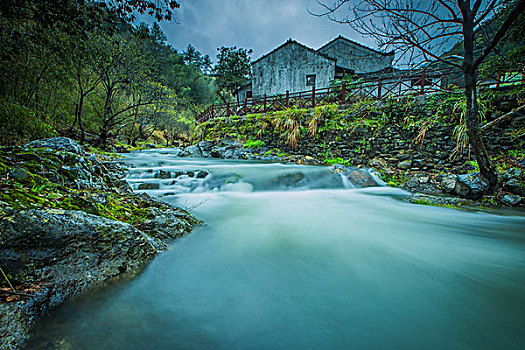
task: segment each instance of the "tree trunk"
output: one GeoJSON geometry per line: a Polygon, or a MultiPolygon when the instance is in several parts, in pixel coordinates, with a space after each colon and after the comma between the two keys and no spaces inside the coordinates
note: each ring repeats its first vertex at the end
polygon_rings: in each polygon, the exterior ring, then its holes
{"type": "Polygon", "coordinates": [[[109,124],[111,120],[111,110],[112,98],[111,98],[113,91],[112,87],[107,89],[106,93],[106,97],[104,105],[103,118],[103,124],[99,131],[99,138],[97,142],[96,147],[100,147],[103,149],[105,149],[109,131],[109,124]]]}
{"type": "Polygon", "coordinates": [[[78,123],[80,130],[80,141],[82,144],[85,140],[85,133],[82,120],[82,115],[84,100],[85,94],[84,96],[83,92],[80,98],[77,110],[76,109],[77,114],[75,118],[78,122],[78,123]]]}
{"type": "Polygon", "coordinates": [[[481,179],[488,184],[491,189],[496,186],[498,182],[498,175],[491,161],[482,139],[479,118],[479,111],[477,97],[477,92],[475,80],[475,74],[469,73],[465,75],[466,114],[466,124],[467,134],[469,138],[469,142],[474,152],[476,160],[479,166],[481,179]]]}
{"type": "Polygon", "coordinates": [[[464,46],[465,54],[464,52],[463,69],[465,86],[466,108],[465,122],[470,144],[474,152],[480,171],[480,179],[489,185],[489,190],[495,187],[498,182],[498,175],[493,165],[487,152],[482,139],[479,118],[479,109],[477,97],[476,78],[476,68],[474,64],[474,45],[475,41],[474,32],[474,25],[470,10],[462,11],[464,18],[463,26],[464,46]]]}

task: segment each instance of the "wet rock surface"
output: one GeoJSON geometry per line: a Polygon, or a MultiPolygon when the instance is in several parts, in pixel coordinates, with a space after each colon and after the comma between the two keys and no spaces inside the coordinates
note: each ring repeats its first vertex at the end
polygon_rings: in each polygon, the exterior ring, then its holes
{"type": "Polygon", "coordinates": [[[188,232],[200,222],[186,211],[155,200],[145,194],[138,195],[133,193],[123,177],[126,172],[118,162],[103,162],[94,155],[86,153],[75,141],[63,137],[36,141],[21,147],[9,147],[0,149],[0,265],[9,278],[18,295],[7,286],[0,291],[0,349],[16,349],[23,347],[34,325],[47,310],[98,285],[107,280],[124,273],[135,271],[165,248],[167,242],[188,232]]]}
{"type": "Polygon", "coordinates": [[[350,183],[359,188],[363,188],[384,185],[384,184],[380,182],[379,178],[373,176],[369,169],[357,169],[337,164],[332,167],[335,173],[340,174],[348,179],[350,183]]]}

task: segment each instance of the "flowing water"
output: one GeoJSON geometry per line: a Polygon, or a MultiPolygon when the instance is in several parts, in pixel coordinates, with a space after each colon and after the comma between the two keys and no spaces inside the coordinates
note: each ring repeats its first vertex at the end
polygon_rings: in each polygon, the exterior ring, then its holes
{"type": "Polygon", "coordinates": [[[183,238],[175,241],[140,274],[130,281],[113,284],[62,307],[46,321],[36,334],[34,346],[46,347],[48,339],[69,349],[525,349],[525,216],[518,212],[507,215],[414,205],[398,200],[406,193],[386,187],[359,189],[329,168],[222,160],[176,158],[168,151],[153,150],[129,154],[126,160],[133,166],[128,179],[134,189],[149,187],[148,193],[170,203],[186,206],[207,223],[183,238]]]}

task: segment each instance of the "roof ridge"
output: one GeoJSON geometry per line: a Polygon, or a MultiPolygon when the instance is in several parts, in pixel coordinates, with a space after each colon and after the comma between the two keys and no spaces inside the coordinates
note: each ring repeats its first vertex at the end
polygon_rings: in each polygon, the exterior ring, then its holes
{"type": "Polygon", "coordinates": [[[252,65],[258,62],[272,54],[278,50],[289,44],[296,44],[312,52],[313,53],[325,58],[333,61],[337,61],[337,60],[312,48],[305,45],[291,38],[288,39],[288,40],[274,49],[268,53],[262,56],[256,60],[250,63],[252,64],[252,65]]]}
{"type": "Polygon", "coordinates": [[[382,52],[372,48],[365,46],[365,45],[355,41],[349,39],[341,35],[339,35],[339,36],[334,39],[333,39],[316,50],[319,51],[326,47],[334,42],[339,39],[342,39],[353,44],[369,50],[383,56],[390,56],[396,54],[393,50],[389,52],[382,52]]]}

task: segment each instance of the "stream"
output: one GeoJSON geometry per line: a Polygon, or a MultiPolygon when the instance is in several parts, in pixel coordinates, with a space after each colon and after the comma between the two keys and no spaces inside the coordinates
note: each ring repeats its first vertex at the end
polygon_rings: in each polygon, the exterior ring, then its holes
{"type": "Polygon", "coordinates": [[[149,150],[125,155],[131,168],[127,179],[134,189],[187,208],[206,223],[172,244],[132,280],[116,282],[60,307],[37,329],[32,346],[43,348],[55,343],[67,349],[525,349],[525,215],[521,212],[480,212],[410,204],[400,200],[407,192],[382,186],[361,188],[328,167],[314,167],[263,162],[177,158],[168,150],[149,150]]]}

